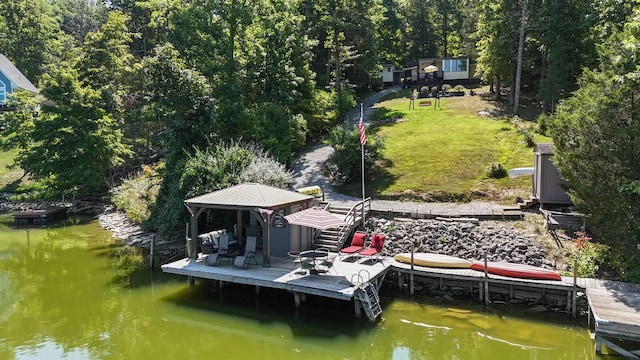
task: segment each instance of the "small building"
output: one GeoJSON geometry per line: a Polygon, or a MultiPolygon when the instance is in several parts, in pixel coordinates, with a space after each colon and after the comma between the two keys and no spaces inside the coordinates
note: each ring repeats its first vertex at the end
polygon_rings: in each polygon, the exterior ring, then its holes
{"type": "Polygon", "coordinates": [[[382,69],[380,75],[383,87],[392,86],[400,82],[399,74],[396,70],[395,65],[391,64],[382,64],[382,69]]]}
{"type": "Polygon", "coordinates": [[[19,89],[29,91],[35,94],[39,93],[38,89],[32,84],[20,70],[16,68],[14,64],[4,55],[0,53],[0,108],[6,107],[7,99],[10,94],[19,89]]]}
{"type": "Polygon", "coordinates": [[[558,170],[551,160],[553,153],[553,143],[541,143],[535,145],[534,154],[533,196],[543,206],[546,204],[569,205],[573,203],[566,191],[566,182],[561,178],[558,170]]]}

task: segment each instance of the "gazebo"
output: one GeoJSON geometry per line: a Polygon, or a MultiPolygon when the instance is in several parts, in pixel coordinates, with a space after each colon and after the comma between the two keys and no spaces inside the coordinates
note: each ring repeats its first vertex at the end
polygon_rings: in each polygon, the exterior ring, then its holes
{"type": "Polygon", "coordinates": [[[265,240],[263,247],[263,266],[270,266],[270,258],[273,252],[276,256],[285,256],[291,244],[282,239],[290,240],[291,236],[290,229],[284,228],[284,221],[280,224],[280,217],[309,207],[315,197],[288,190],[257,183],[244,183],[199,196],[183,201],[190,214],[190,231],[192,240],[189,246],[189,258],[196,259],[197,255],[198,218],[205,209],[219,209],[237,211],[237,228],[240,236],[243,228],[242,221],[242,213],[247,210],[251,217],[255,218],[262,227],[265,240]],[[278,241],[272,243],[273,235],[279,236],[278,241]],[[278,227],[272,226],[276,217],[278,221],[278,227]]]}

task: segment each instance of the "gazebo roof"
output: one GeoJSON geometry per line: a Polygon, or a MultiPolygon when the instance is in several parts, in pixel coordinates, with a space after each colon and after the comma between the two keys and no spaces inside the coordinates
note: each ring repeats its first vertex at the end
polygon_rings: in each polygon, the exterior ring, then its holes
{"type": "Polygon", "coordinates": [[[296,204],[300,204],[305,203],[313,199],[313,196],[301,194],[297,192],[257,183],[244,183],[202,195],[183,201],[188,205],[194,207],[200,207],[224,209],[251,209],[260,208],[275,209],[296,204]]]}

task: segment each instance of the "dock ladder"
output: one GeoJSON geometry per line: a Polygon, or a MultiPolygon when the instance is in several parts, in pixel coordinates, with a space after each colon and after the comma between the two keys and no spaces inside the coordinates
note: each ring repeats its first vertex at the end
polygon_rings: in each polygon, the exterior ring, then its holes
{"type": "Polygon", "coordinates": [[[359,282],[357,282],[358,288],[355,293],[355,294],[368,318],[372,321],[375,321],[382,312],[380,301],[376,287],[370,280],[370,274],[364,269],[357,274],[352,275],[352,284],[355,276],[359,282]],[[363,270],[369,278],[365,283],[362,274],[363,270]]]}

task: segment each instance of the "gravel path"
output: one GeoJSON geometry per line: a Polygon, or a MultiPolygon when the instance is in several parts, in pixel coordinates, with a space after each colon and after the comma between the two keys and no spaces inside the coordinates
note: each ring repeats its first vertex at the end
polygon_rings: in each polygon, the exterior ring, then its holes
{"type": "MultiPolygon", "coordinates": [[[[294,188],[319,185],[324,191],[326,200],[338,206],[350,206],[360,200],[357,198],[337,193],[333,191],[330,181],[323,174],[322,167],[333,151],[330,145],[320,144],[312,147],[304,154],[293,162],[291,169],[294,174],[294,188]]],[[[372,209],[382,211],[391,210],[395,212],[441,215],[448,216],[499,215],[504,213],[502,206],[498,204],[486,202],[454,203],[422,203],[403,201],[372,200],[372,209]]],[[[374,106],[387,94],[400,90],[400,87],[391,87],[372,95],[364,100],[364,124],[368,124],[375,110],[374,106]]],[[[355,126],[358,122],[361,108],[358,106],[349,113],[349,124],[355,126]]]]}

